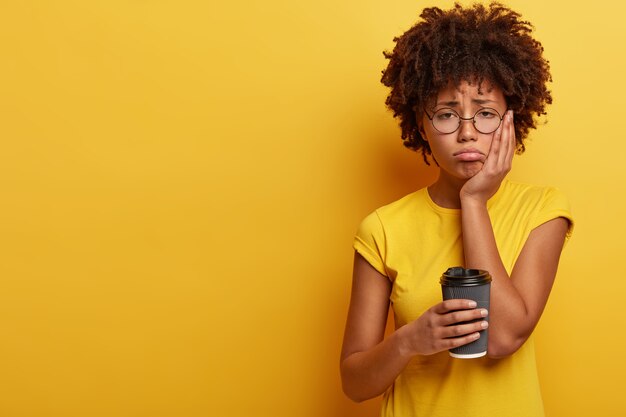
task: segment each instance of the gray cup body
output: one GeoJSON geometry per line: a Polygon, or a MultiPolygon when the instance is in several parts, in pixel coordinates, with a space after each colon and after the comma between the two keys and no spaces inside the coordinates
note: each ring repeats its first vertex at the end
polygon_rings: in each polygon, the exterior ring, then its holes
{"type": "MultiPolygon", "coordinates": [[[[491,278],[489,274],[485,271],[466,269],[457,267],[448,269],[441,279],[443,299],[468,299],[477,302],[477,308],[484,308],[489,310],[490,302],[490,294],[491,278]],[[464,278],[463,274],[469,276],[464,278]]],[[[487,351],[488,337],[488,328],[479,332],[480,338],[470,343],[450,350],[451,356],[462,358],[470,358],[479,357],[485,355],[487,351]]],[[[470,321],[471,322],[484,320],[488,321],[488,317],[470,321]]]]}

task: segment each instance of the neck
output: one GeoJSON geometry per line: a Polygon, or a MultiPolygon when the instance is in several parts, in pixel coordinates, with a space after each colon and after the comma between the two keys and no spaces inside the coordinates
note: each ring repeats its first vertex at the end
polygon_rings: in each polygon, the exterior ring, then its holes
{"type": "Polygon", "coordinates": [[[460,191],[467,180],[455,178],[445,174],[441,169],[438,178],[433,184],[428,187],[428,191],[431,198],[435,203],[441,207],[455,209],[461,209],[460,195],[460,191]]]}

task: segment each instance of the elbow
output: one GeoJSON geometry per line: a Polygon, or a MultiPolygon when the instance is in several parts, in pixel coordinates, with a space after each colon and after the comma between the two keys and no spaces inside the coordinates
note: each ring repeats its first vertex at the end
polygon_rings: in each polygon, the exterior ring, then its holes
{"type": "Polygon", "coordinates": [[[378,395],[367,395],[364,390],[359,388],[358,384],[352,384],[347,381],[346,382],[346,378],[342,378],[342,389],[345,395],[351,400],[356,403],[361,403],[372,398],[376,397],[378,395]]]}
{"type": "Polygon", "coordinates": [[[381,394],[376,392],[370,387],[364,384],[363,378],[352,374],[346,370],[342,366],[341,373],[342,390],[349,399],[356,403],[360,403],[373,398],[381,394]]]}
{"type": "Polygon", "coordinates": [[[356,403],[361,403],[369,399],[362,396],[355,392],[352,392],[344,386],[343,389],[344,394],[351,400],[356,403]]]}
{"type": "Polygon", "coordinates": [[[507,357],[512,355],[516,350],[511,349],[502,347],[497,347],[499,348],[489,348],[487,352],[487,356],[490,358],[495,359],[503,359],[507,357]]]}
{"type": "Polygon", "coordinates": [[[526,339],[525,337],[517,337],[497,338],[490,335],[489,342],[488,340],[487,356],[494,359],[502,359],[508,357],[512,355],[522,346],[526,339]]]}

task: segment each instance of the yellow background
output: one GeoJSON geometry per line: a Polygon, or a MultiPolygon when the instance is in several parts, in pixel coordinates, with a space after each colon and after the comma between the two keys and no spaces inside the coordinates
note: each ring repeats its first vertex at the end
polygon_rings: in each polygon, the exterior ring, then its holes
{"type": "MultiPolygon", "coordinates": [[[[338,359],[350,288],[353,234],[360,220],[373,209],[430,182],[435,172],[423,168],[420,156],[402,148],[396,123],[383,105],[386,91],[379,83],[383,50],[393,48],[392,38],[410,27],[421,8],[434,4],[414,1],[314,1],[273,0],[238,2],[162,0],[34,1],[1,1],[0,7],[0,415],[8,417],[45,416],[141,416],[152,417],[233,416],[312,417],[375,416],[379,400],[354,405],[341,394],[338,359]]],[[[560,186],[571,199],[577,224],[573,238],[566,248],[554,292],[537,331],[539,369],[548,416],[624,416],[623,377],[626,373],[624,246],[626,203],[624,149],[625,6],[618,0],[590,2],[508,1],[535,25],[553,69],[555,101],[546,124],[533,134],[526,154],[516,159],[511,179],[560,186]]]]}

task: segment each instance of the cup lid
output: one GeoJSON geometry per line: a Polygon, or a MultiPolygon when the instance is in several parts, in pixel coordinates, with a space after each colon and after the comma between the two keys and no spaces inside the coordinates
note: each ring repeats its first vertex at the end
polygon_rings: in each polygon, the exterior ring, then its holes
{"type": "Polygon", "coordinates": [[[488,272],[484,270],[474,269],[468,269],[458,266],[447,269],[442,275],[440,279],[440,284],[448,286],[469,286],[482,285],[491,282],[492,278],[488,272]]]}

